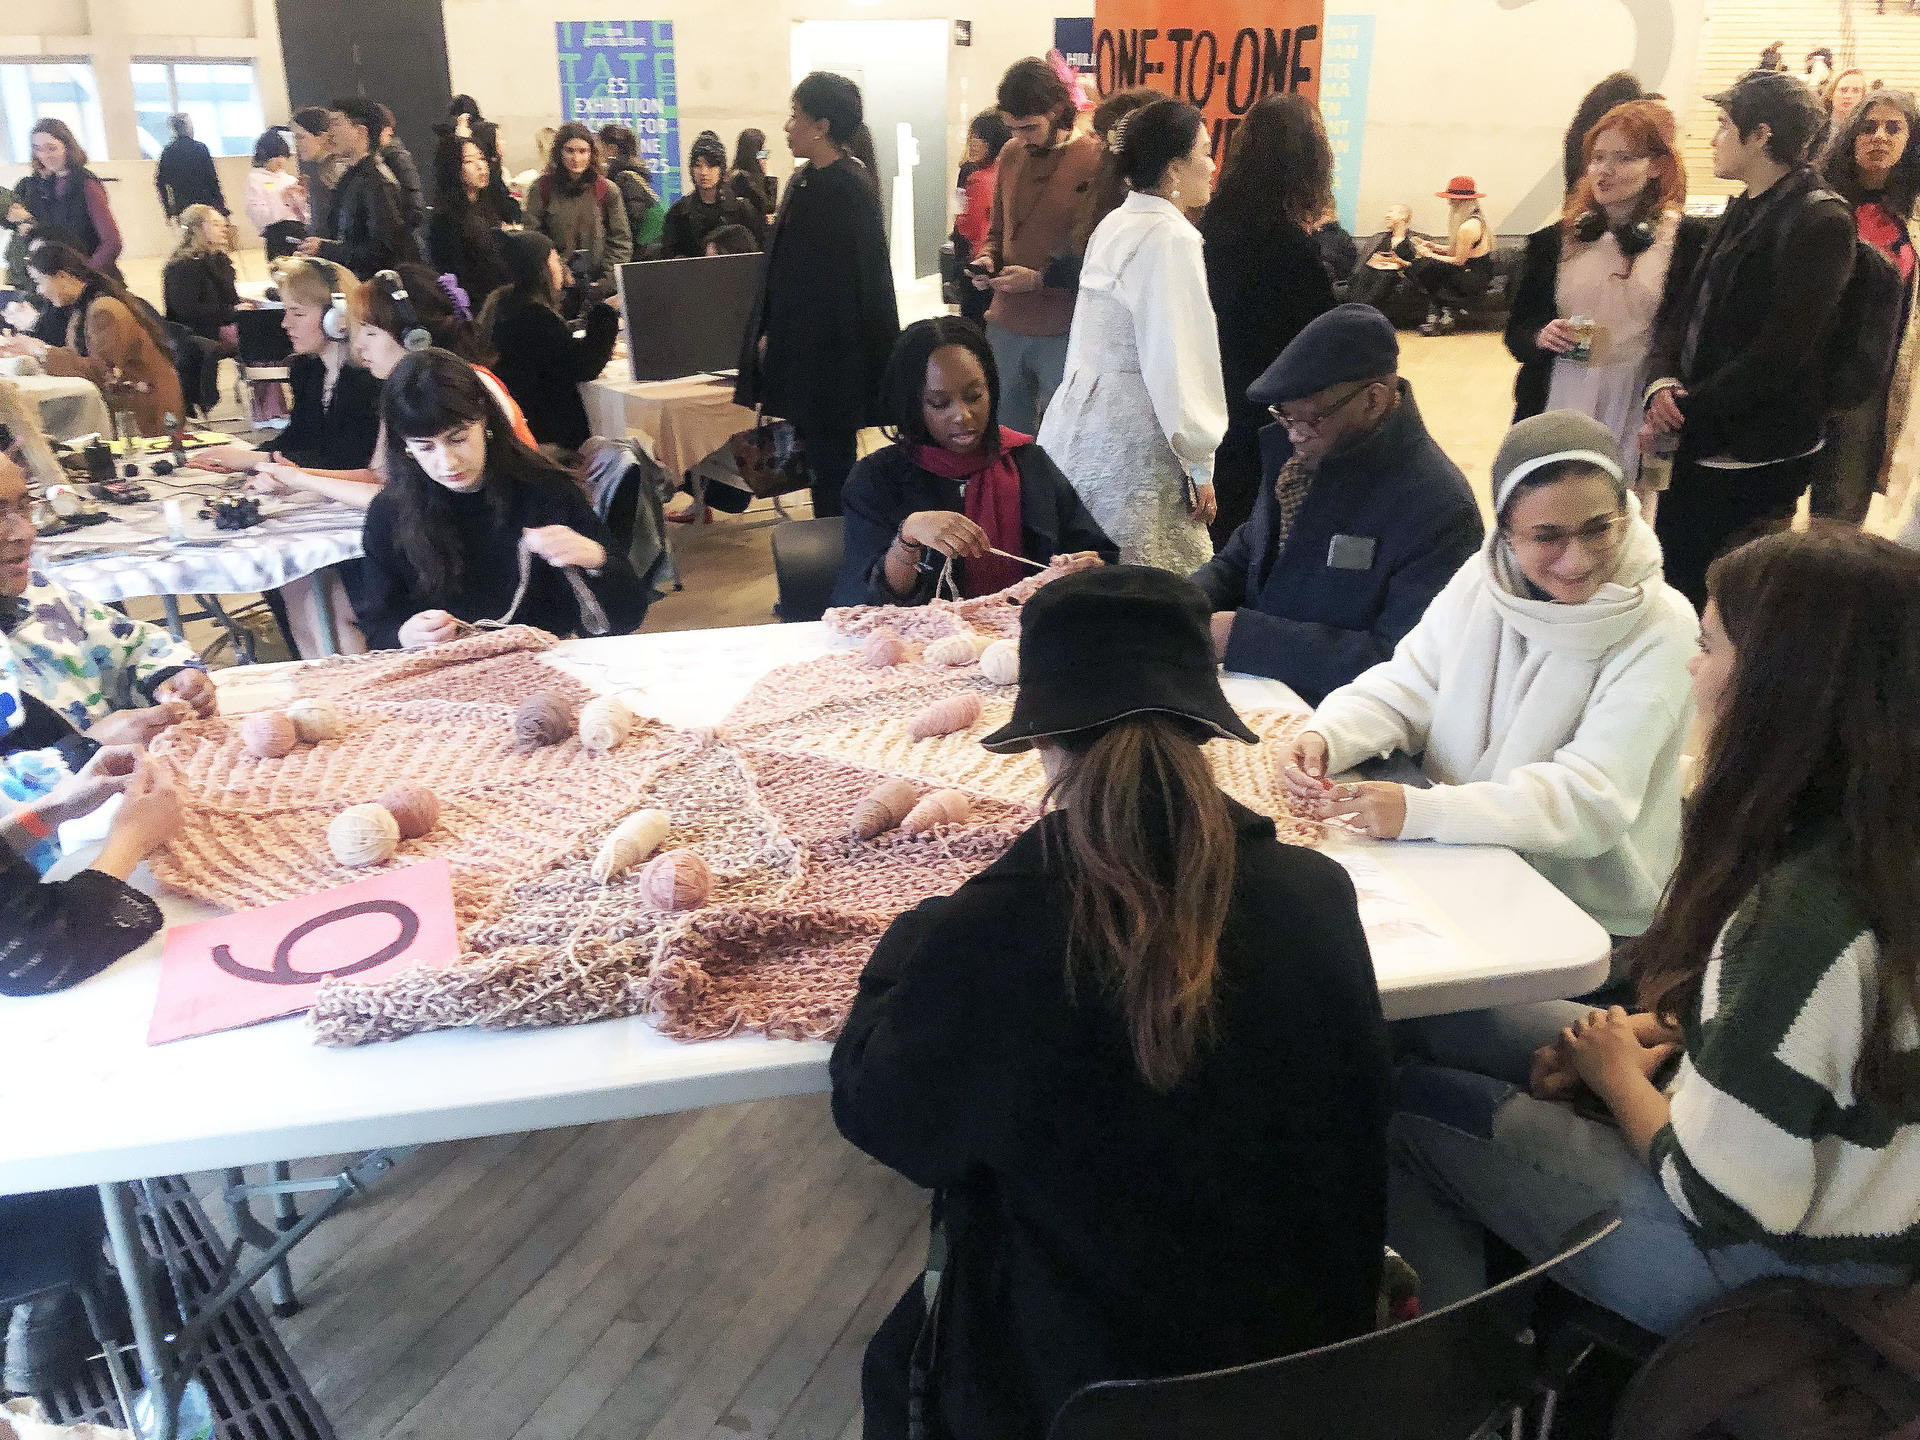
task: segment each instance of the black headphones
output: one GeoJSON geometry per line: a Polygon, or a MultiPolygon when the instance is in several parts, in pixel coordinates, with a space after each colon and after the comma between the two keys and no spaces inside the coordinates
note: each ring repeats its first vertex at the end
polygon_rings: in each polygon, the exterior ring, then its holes
{"type": "MultiPolygon", "coordinates": [[[[1655,227],[1649,219],[1643,219],[1613,231],[1623,254],[1630,259],[1647,250],[1653,245],[1656,237],[1655,227]]],[[[1605,212],[1596,208],[1587,211],[1575,222],[1574,233],[1577,239],[1584,243],[1594,243],[1611,228],[1605,212]]]]}
{"type": "Polygon", "coordinates": [[[381,270],[373,277],[386,291],[402,327],[398,339],[407,352],[418,352],[430,347],[434,341],[431,334],[421,323],[401,278],[394,270],[381,270]]]}

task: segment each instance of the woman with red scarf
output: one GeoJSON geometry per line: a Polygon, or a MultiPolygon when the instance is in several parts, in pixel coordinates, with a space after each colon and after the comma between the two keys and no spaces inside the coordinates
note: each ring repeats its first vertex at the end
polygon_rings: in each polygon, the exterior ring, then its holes
{"type": "Polygon", "coordinates": [[[908,326],[895,345],[882,382],[881,407],[894,443],[858,461],[844,488],[845,546],[833,603],[919,605],[935,598],[944,574],[951,592],[970,598],[1006,588],[1051,563],[1112,563],[1119,551],[1088,513],[1064,475],[1032,437],[998,425],[1000,384],[992,352],[978,327],[959,317],[940,316],[908,326]]]}

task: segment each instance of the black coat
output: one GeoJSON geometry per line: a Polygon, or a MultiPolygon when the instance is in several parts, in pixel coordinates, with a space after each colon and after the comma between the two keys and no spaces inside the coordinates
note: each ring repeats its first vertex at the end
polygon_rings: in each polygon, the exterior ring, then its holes
{"type": "Polygon", "coordinates": [[[484,192],[474,206],[460,211],[445,203],[435,208],[428,222],[426,233],[429,260],[437,273],[452,273],[466,293],[472,312],[477,314],[492,291],[511,280],[502,256],[502,233],[489,196],[484,192]]]}
{"type": "Polygon", "coordinates": [[[597,377],[609,362],[618,335],[619,315],[609,303],[590,304],[585,315],[585,338],[575,339],[570,325],[546,305],[505,296],[494,321],[490,342],[499,357],[492,368],[523,411],[536,440],[577,450],[592,432],[578,386],[597,377]]]}
{"type": "Polygon", "coordinates": [[[410,231],[416,230],[426,218],[427,211],[422,183],[416,163],[406,147],[395,139],[379,151],[379,157],[395,180],[398,207],[403,226],[410,231]]]}
{"type": "Polygon", "coordinates": [[[762,286],[742,343],[736,402],[749,408],[760,406],[803,427],[852,431],[877,422],[878,388],[900,328],[888,252],[878,200],[858,162],[844,159],[819,169],[806,165],[788,185],[783,211],[762,268],[762,286]],[[768,340],[764,363],[757,350],[762,335],[768,340]]]}
{"type": "Polygon", "coordinates": [[[767,229],[765,216],[759,209],[721,187],[712,203],[703,202],[697,192],[683,196],[667,211],[661,238],[661,256],[666,259],[699,257],[704,255],[707,240],[713,232],[727,225],[740,225],[752,232],[758,249],[765,249],[767,229]]]}
{"type": "Polygon", "coordinates": [[[163,208],[169,218],[176,217],[192,204],[209,204],[225,215],[228,211],[220,181],[208,147],[196,138],[177,136],[163,148],[156,166],[155,183],[163,208]]]}
{"type": "Polygon", "coordinates": [[[1750,462],[1766,462],[1803,454],[1820,441],[1827,408],[1824,345],[1838,301],[1852,273],[1856,232],[1853,210],[1837,197],[1815,203],[1807,195],[1822,184],[1813,170],[1802,168],[1777,182],[1756,201],[1742,196],[1729,202],[1681,296],[1655,338],[1649,378],[1677,377],[1688,392],[1678,403],[1685,420],[1679,453],[1684,460],[1724,456],[1750,462]],[[1690,319],[1710,278],[1712,288],[1695,353],[1682,365],[1690,319]]]}
{"type": "Polygon", "coordinates": [[[170,260],[163,270],[163,294],[166,319],[185,326],[206,339],[219,342],[221,327],[234,323],[239,303],[233,262],[229,256],[219,253],[206,254],[170,260]]]}
{"type": "Polygon", "coordinates": [[[1284,225],[1267,235],[1249,236],[1226,232],[1204,216],[1201,221],[1209,293],[1216,316],[1229,423],[1215,457],[1213,478],[1220,512],[1213,533],[1224,538],[1250,515],[1261,479],[1258,431],[1270,421],[1265,407],[1249,400],[1246,391],[1308,322],[1335,306],[1335,297],[1314,240],[1294,225],[1284,225]]]}
{"type": "Polygon", "coordinates": [[[375,155],[369,154],[344,171],[332,193],[331,238],[321,241],[320,256],[344,266],[363,281],[412,257],[415,249],[399,208],[398,188],[375,155]]]}
{"type": "MultiPolygon", "coordinates": [[[[911,514],[929,510],[965,511],[960,482],[923,469],[913,462],[907,446],[896,443],[860,459],[849,474],[842,496],[845,519],[844,551],[832,604],[919,605],[932,599],[939,572],[921,573],[910,596],[895,596],[884,579],[884,556],[902,522],[911,514]]],[[[1110,564],[1118,559],[1118,549],[1091,516],[1062,472],[1038,444],[1028,444],[1013,452],[1021,483],[1023,557],[1044,564],[1057,555],[1096,550],[1110,564]]]]}
{"type": "Polygon", "coordinates": [[[379,437],[381,382],[360,365],[344,364],[336,381],[330,405],[325,398],[325,363],[315,355],[294,355],[288,363],[293,402],[289,424],[281,434],[269,438],[259,448],[280,453],[295,464],[309,468],[352,470],[369,466],[379,437]]]}
{"type": "MultiPolygon", "coordinates": [[[[1559,317],[1557,303],[1557,270],[1562,250],[1563,228],[1557,221],[1528,236],[1505,329],[1505,345],[1521,366],[1514,383],[1515,422],[1544,411],[1550,391],[1554,355],[1533,343],[1541,328],[1559,317]]],[[[1690,277],[1713,227],[1711,220],[1684,215],[1679,222],[1654,329],[1656,335],[1685,295],[1690,277]]]]}
{"type": "MultiPolygon", "coordinates": [[[[369,505],[363,531],[364,559],[353,604],[360,627],[373,648],[396,648],[399,627],[413,615],[427,609],[443,609],[465,621],[503,618],[512,607],[519,577],[518,545],[523,529],[562,524],[605,547],[608,558],[597,574],[582,577],[606,614],[610,635],[629,633],[644,620],[650,595],[583,494],[566,477],[553,475],[536,482],[515,482],[505,520],[496,520],[486,494],[452,495],[448,520],[464,558],[464,571],[456,585],[430,592],[400,549],[395,532],[396,512],[392,494],[384,489],[369,505]]],[[[527,591],[512,618],[558,635],[584,633],[580,605],[563,572],[536,558],[532,562],[527,591]]]]}
{"type": "Polygon", "coordinates": [[[1265,479],[1252,517],[1193,579],[1207,592],[1216,610],[1236,610],[1224,664],[1230,670],[1281,679],[1312,704],[1390,655],[1436,595],[1480,546],[1484,532],[1479,509],[1465,478],[1425,429],[1408,381],[1401,379],[1399,404],[1383,426],[1351,449],[1324,459],[1282,551],[1276,554],[1278,507],[1272,483],[1293,451],[1283,426],[1274,423],[1261,432],[1265,479]],[[1335,536],[1363,537],[1373,542],[1372,564],[1362,569],[1331,565],[1335,536]]]}
{"type": "MultiPolygon", "coordinates": [[[[1229,801],[1238,841],[1232,907],[1219,945],[1217,1036],[1174,1090],[1156,1094],[1139,1078],[1122,1015],[1096,984],[1066,985],[1067,894],[1046,838],[1059,839],[1064,817],[1051,814],[954,895],[927,901],[894,922],[871,957],[831,1063],[834,1117],[848,1140],[918,1184],[940,1191],[952,1244],[935,1381],[941,1418],[957,1440],[1039,1440],[1062,1401],[1089,1381],[1190,1372],[1272,1358],[1364,1333],[1372,1327],[1382,1256],[1391,1069],[1376,983],[1350,880],[1330,858],[1277,842],[1271,822],[1229,801]]],[[[898,1331],[911,1328],[921,1299],[918,1279],[868,1354],[866,1436],[904,1435],[898,1331]]]]}

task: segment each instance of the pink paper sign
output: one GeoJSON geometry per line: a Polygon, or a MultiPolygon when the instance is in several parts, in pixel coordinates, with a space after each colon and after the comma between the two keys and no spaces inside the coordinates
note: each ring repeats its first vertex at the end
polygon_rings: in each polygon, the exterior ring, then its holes
{"type": "Polygon", "coordinates": [[[310,1007],[320,982],[333,976],[371,981],[419,965],[437,967],[452,963],[459,955],[448,860],[440,858],[290,901],[168,929],[164,941],[159,992],[149,1034],[149,1045],[206,1034],[298,1013],[310,1007]]]}

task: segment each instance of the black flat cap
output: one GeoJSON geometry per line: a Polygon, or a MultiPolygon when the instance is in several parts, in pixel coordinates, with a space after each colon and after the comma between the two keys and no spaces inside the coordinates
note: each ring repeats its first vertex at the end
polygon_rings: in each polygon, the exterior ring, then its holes
{"type": "Polygon", "coordinates": [[[1396,373],[1399,351],[1393,324],[1372,305],[1349,302],[1320,315],[1303,328],[1268,369],[1248,388],[1247,398],[1257,404],[1270,405],[1301,399],[1342,383],[1379,378],[1396,373]]]}

